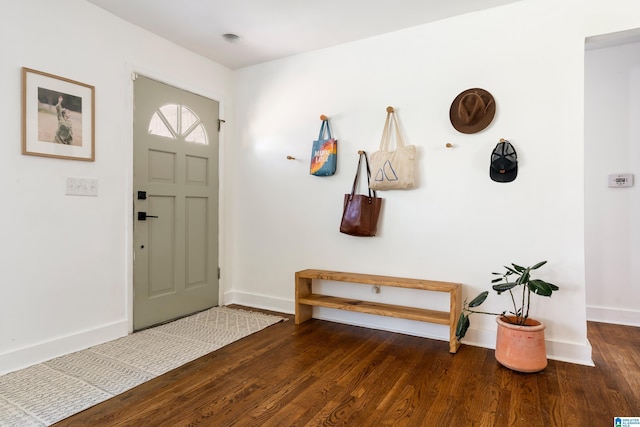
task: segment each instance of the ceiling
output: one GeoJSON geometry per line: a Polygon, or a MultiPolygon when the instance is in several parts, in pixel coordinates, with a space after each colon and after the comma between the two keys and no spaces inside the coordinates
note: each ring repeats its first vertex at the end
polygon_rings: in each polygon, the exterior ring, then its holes
{"type": "Polygon", "coordinates": [[[515,2],[516,0],[327,0],[320,1],[304,0],[87,0],[119,17],[229,68],[236,69],[285,57],[370,37],[467,13],[515,2]],[[241,36],[239,40],[230,43],[221,36],[226,33],[231,33],[241,36]]]}

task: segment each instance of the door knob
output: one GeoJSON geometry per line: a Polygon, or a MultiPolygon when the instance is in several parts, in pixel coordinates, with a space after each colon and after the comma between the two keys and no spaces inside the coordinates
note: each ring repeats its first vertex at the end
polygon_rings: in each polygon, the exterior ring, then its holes
{"type": "Polygon", "coordinates": [[[145,212],[138,212],[137,219],[140,221],[144,221],[148,218],[158,218],[158,216],[151,215],[147,215],[147,213],[145,212]]]}

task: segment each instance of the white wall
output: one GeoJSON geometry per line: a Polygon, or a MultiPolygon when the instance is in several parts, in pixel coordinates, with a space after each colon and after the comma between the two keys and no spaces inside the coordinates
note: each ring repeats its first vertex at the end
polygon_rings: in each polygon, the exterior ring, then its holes
{"type": "Polygon", "coordinates": [[[222,115],[231,98],[231,71],[126,23],[83,0],[29,0],[4,7],[0,19],[1,52],[0,77],[2,98],[3,140],[0,146],[0,172],[3,200],[0,216],[0,239],[3,245],[0,260],[2,295],[0,299],[0,373],[8,371],[124,335],[131,329],[132,137],[132,71],[137,72],[221,101],[222,115]],[[96,162],[84,162],[21,155],[21,70],[24,66],[95,86],[96,112],[96,162]],[[99,197],[65,196],[65,176],[98,178],[99,197]]]}
{"type": "MultiPolygon", "coordinates": [[[[284,310],[292,310],[294,270],[320,268],[463,282],[466,295],[472,297],[488,287],[492,273],[508,262],[531,264],[545,259],[550,262],[539,273],[562,289],[549,300],[536,301],[533,314],[546,322],[549,357],[590,364],[590,346],[586,337],[583,150],[584,42],[585,36],[640,26],[639,6],[633,1],[595,2],[529,0],[237,71],[237,121],[246,125],[238,129],[228,190],[234,216],[229,222],[229,250],[233,276],[229,299],[284,310]],[[355,238],[338,233],[342,196],[350,189],[359,148],[372,151],[378,146],[387,105],[395,106],[408,143],[418,145],[420,178],[418,189],[383,193],[385,205],[377,238],[355,238]],[[487,88],[497,100],[497,114],[490,128],[471,136],[457,133],[448,122],[449,104],[460,91],[474,87],[487,88]],[[329,179],[308,175],[309,146],[317,134],[320,113],[328,115],[339,142],[338,173],[329,179]],[[488,175],[490,152],[500,138],[508,138],[518,150],[520,167],[519,177],[511,184],[492,183],[488,175]],[[284,160],[287,155],[297,157],[295,161],[284,160]],[[444,148],[448,141],[456,148],[444,148]]],[[[316,310],[319,317],[446,339],[446,328],[330,310],[316,310]]],[[[367,288],[326,283],[322,285],[347,296],[442,308],[443,301],[435,297],[387,290],[376,296],[367,288]]],[[[492,347],[495,339],[493,318],[476,316],[466,342],[492,347]]],[[[499,311],[507,308],[504,298],[491,295],[486,308],[499,311]]]]}
{"type": "Polygon", "coordinates": [[[609,47],[599,47],[587,50],[585,58],[585,194],[587,305],[588,319],[640,326],[640,239],[640,181],[640,90],[640,45],[637,41],[609,47]],[[617,173],[631,173],[635,175],[635,186],[630,188],[608,188],[607,175],[617,173]]]}

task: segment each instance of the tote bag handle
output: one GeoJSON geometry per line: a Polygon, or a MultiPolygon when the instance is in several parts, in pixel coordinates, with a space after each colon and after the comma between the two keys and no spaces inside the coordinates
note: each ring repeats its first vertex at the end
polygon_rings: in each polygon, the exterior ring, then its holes
{"type": "Polygon", "coordinates": [[[396,116],[394,111],[388,111],[384,127],[380,145],[380,151],[389,151],[392,127],[395,130],[396,144],[398,148],[404,148],[404,142],[398,125],[396,116]]]}
{"type": "Polygon", "coordinates": [[[323,120],[320,128],[318,140],[324,140],[324,134],[326,133],[328,137],[326,138],[327,140],[332,139],[330,127],[328,120],[323,120]]]}
{"type": "Polygon", "coordinates": [[[355,193],[359,177],[361,166],[363,156],[365,161],[367,176],[367,180],[368,196],[370,198],[376,198],[376,192],[370,188],[370,178],[371,174],[367,155],[365,151],[361,150],[359,152],[359,158],[357,170],[350,195],[350,199],[352,199],[355,193]]]}

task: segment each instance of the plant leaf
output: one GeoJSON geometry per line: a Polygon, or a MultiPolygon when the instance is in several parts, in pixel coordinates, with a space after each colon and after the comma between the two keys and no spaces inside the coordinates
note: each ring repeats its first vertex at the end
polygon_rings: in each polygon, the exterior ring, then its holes
{"type": "Polygon", "coordinates": [[[470,324],[469,318],[465,313],[461,313],[459,318],[458,321],[456,329],[456,337],[459,341],[460,340],[465,336],[467,331],[470,324]]]}
{"type": "Polygon", "coordinates": [[[518,285],[518,283],[516,282],[506,282],[508,283],[504,283],[493,285],[492,288],[496,291],[500,293],[511,289],[518,285]]]}
{"type": "Polygon", "coordinates": [[[503,280],[503,278],[502,277],[498,278],[492,279],[491,283],[495,283],[503,280]]]}
{"type": "Polygon", "coordinates": [[[538,263],[531,267],[529,268],[532,270],[538,269],[540,267],[547,263],[547,261],[542,261],[538,263]]]}
{"type": "Polygon", "coordinates": [[[522,273],[521,276],[517,279],[517,283],[519,284],[523,284],[528,282],[530,278],[530,271],[527,267],[522,273]]]}
{"type": "MultiPolygon", "coordinates": [[[[510,274],[520,274],[520,272],[509,267],[505,266],[505,269],[507,269],[507,275],[510,274]]],[[[521,269],[523,268],[521,267],[520,267],[521,269]]]]}
{"type": "Polygon", "coordinates": [[[551,296],[553,291],[552,287],[548,283],[538,279],[529,281],[528,286],[530,290],[536,294],[543,296],[551,296]]]}
{"type": "Polygon", "coordinates": [[[469,301],[468,307],[473,308],[478,306],[482,304],[486,299],[488,295],[488,291],[484,291],[481,293],[470,302],[469,301]]]}
{"type": "Polygon", "coordinates": [[[512,263],[512,265],[516,271],[522,273],[525,269],[526,268],[512,263]]]}

